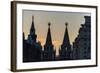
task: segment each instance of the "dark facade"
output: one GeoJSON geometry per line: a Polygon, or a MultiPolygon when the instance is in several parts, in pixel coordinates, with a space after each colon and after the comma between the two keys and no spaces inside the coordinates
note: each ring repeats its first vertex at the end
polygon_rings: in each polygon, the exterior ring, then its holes
{"type": "Polygon", "coordinates": [[[89,16],[84,16],[85,20],[85,23],[83,24],[81,24],[81,28],[79,29],[79,33],[74,42],[73,43],[73,59],[90,59],[91,57],[91,17],[89,16]]]}

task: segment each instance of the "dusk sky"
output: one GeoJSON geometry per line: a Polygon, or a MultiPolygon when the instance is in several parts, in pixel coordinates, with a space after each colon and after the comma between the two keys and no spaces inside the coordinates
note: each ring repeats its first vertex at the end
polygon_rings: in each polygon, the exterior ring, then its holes
{"type": "Polygon", "coordinates": [[[69,39],[71,44],[72,44],[76,37],[77,37],[79,29],[81,26],[81,24],[84,24],[85,20],[84,21],[84,16],[90,16],[90,13],[77,13],[73,12],[75,13],[69,12],[59,12],[43,11],[35,11],[27,10],[23,10],[23,20],[22,25],[23,23],[23,27],[22,31],[26,34],[25,35],[26,40],[30,31],[30,29],[32,22],[32,16],[34,16],[34,21],[37,37],[37,41],[40,41],[42,45],[44,45],[46,40],[48,27],[48,22],[52,23],[51,24],[51,31],[52,41],[54,45],[55,48],[58,49],[59,49],[60,45],[62,44],[65,31],[65,23],[67,22],[68,24],[67,29],[68,27],[69,39]]]}

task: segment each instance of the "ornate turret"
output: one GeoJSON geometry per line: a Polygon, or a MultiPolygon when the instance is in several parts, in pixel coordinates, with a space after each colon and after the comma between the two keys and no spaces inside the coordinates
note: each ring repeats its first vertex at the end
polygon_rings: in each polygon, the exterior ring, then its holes
{"type": "Polygon", "coordinates": [[[70,58],[71,47],[69,39],[68,30],[67,28],[68,24],[69,23],[65,23],[66,26],[64,36],[63,43],[62,43],[60,51],[59,52],[61,61],[62,60],[69,60],[70,58]]]}
{"type": "Polygon", "coordinates": [[[49,61],[50,60],[54,60],[55,56],[54,45],[53,47],[51,35],[50,25],[51,25],[49,21],[48,26],[48,30],[47,35],[46,42],[44,46],[44,60],[49,61]]]}

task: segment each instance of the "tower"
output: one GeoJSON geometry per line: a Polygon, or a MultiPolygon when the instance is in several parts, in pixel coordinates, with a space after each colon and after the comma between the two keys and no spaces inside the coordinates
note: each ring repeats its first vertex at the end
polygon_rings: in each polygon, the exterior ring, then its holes
{"type": "MultiPolygon", "coordinates": [[[[29,35],[28,36],[28,40],[27,38],[26,42],[24,46],[26,47],[23,47],[23,62],[35,62],[43,60],[41,59],[42,55],[41,57],[42,53],[42,47],[40,43],[36,41],[37,37],[36,32],[35,34],[34,20],[34,16],[32,16],[32,22],[29,35]]],[[[23,39],[24,39],[24,33],[23,35],[23,39]]],[[[24,41],[25,40],[23,40],[23,41],[24,41]]]]}
{"type": "Polygon", "coordinates": [[[51,23],[49,21],[48,26],[48,30],[46,40],[46,42],[44,46],[44,54],[43,55],[44,61],[51,61],[55,59],[55,54],[54,47],[52,43],[52,40],[50,27],[51,23]]]}
{"type": "Polygon", "coordinates": [[[71,59],[70,55],[71,51],[71,47],[69,39],[68,30],[67,28],[68,24],[69,23],[65,23],[66,26],[63,40],[61,47],[59,51],[60,59],[63,60],[70,60],[71,59]]]}
{"type": "Polygon", "coordinates": [[[37,36],[35,33],[34,20],[34,16],[32,16],[32,22],[30,30],[30,34],[28,36],[28,41],[31,45],[33,42],[36,42],[37,36]]]}

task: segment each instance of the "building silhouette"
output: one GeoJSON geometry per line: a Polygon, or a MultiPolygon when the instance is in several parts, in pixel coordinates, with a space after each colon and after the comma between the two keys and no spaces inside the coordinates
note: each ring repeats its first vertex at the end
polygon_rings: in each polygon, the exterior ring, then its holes
{"type": "Polygon", "coordinates": [[[52,44],[52,40],[50,27],[51,23],[49,21],[48,25],[48,29],[46,41],[45,45],[44,45],[43,58],[44,61],[51,61],[55,60],[55,53],[56,53],[54,49],[54,45],[52,44]]]}
{"type": "Polygon", "coordinates": [[[49,21],[48,26],[48,28],[46,40],[44,46],[41,45],[41,42],[37,41],[37,36],[35,32],[36,32],[34,24],[34,16],[32,16],[32,22],[30,30],[30,32],[27,39],[25,39],[24,31],[23,34],[23,62],[33,62],[46,61],[50,61],[65,60],[71,60],[86,59],[90,59],[91,57],[91,17],[89,16],[84,16],[85,19],[85,23],[83,24],[81,24],[81,26],[79,30],[79,34],[78,35],[73,43],[73,45],[70,44],[69,36],[68,31],[68,23],[65,23],[65,31],[63,41],[61,45],[60,46],[59,50],[59,54],[60,55],[56,56],[56,49],[54,48],[54,44],[52,42],[51,27],[50,29],[51,24],[49,21]]]}
{"type": "Polygon", "coordinates": [[[66,26],[63,40],[61,47],[59,51],[60,60],[70,60],[71,58],[71,47],[68,33],[68,28],[67,30],[68,23],[65,23],[66,26]]]}
{"type": "Polygon", "coordinates": [[[25,40],[24,33],[23,34],[23,62],[30,62],[41,61],[42,55],[42,48],[41,43],[36,41],[37,37],[36,32],[35,34],[34,20],[34,16],[32,16],[32,23],[30,31],[30,35],[29,33],[28,38],[29,39],[25,40]]]}
{"type": "Polygon", "coordinates": [[[73,59],[90,59],[91,57],[91,17],[89,16],[84,16],[85,20],[85,23],[83,24],[81,24],[81,28],[79,29],[79,33],[74,42],[73,43],[73,59]]]}

